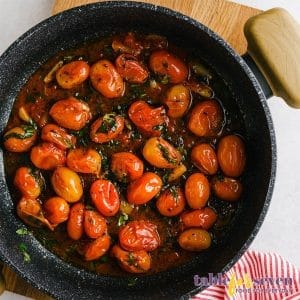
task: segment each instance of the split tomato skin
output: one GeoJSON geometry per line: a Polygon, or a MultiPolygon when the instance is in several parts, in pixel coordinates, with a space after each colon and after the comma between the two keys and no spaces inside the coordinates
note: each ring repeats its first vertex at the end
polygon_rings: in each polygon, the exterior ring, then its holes
{"type": "Polygon", "coordinates": [[[159,247],[160,243],[160,237],[157,231],[157,226],[151,222],[147,220],[140,220],[136,221],[132,221],[120,229],[119,234],[119,242],[122,249],[129,251],[142,251],[140,250],[148,251],[152,251],[159,247]]]}
{"type": "Polygon", "coordinates": [[[70,209],[69,217],[67,223],[67,232],[69,237],[74,240],[78,240],[82,237],[84,230],[83,226],[84,216],[85,207],[83,203],[74,203],[70,209]]]}
{"type": "Polygon", "coordinates": [[[161,178],[156,174],[152,172],[145,172],[141,177],[134,181],[130,183],[127,189],[127,199],[130,204],[142,205],[148,202],[152,199],[159,193],[161,189],[163,184],[161,178]]]}
{"type": "Polygon", "coordinates": [[[241,182],[238,179],[226,177],[220,177],[216,176],[212,179],[211,184],[212,190],[217,197],[223,200],[228,201],[236,201],[240,199],[243,189],[241,182]]]}
{"type": "Polygon", "coordinates": [[[102,179],[97,179],[91,186],[90,191],[90,195],[93,203],[96,207],[99,212],[104,216],[112,216],[116,215],[119,210],[120,206],[120,201],[118,192],[116,188],[111,181],[102,179]]]}
{"type": "Polygon", "coordinates": [[[91,82],[94,88],[105,97],[110,99],[117,98],[123,96],[125,89],[125,85],[122,78],[118,72],[113,64],[108,60],[100,60],[91,66],[90,72],[90,76],[91,82]]]}
{"type": "Polygon", "coordinates": [[[117,152],[119,153],[114,153],[111,158],[111,169],[119,181],[124,182],[130,182],[135,180],[141,177],[143,173],[144,169],[144,165],[143,163],[137,156],[130,152],[117,152]]]}
{"type": "Polygon", "coordinates": [[[54,103],[49,112],[50,116],[54,119],[57,124],[64,128],[78,131],[82,129],[90,120],[92,116],[88,104],[84,102],[73,97],[68,97],[70,98],[60,100],[54,103]]]}

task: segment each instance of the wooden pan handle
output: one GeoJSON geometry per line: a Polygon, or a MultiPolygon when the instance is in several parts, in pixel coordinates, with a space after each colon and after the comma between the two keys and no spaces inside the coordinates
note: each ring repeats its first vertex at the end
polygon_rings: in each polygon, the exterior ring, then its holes
{"type": "Polygon", "coordinates": [[[300,26],[287,11],[281,8],[275,8],[250,18],[245,25],[244,31],[248,44],[248,52],[259,68],[265,77],[272,90],[274,95],[281,97],[285,100],[288,105],[296,108],[300,108],[300,26]]]}

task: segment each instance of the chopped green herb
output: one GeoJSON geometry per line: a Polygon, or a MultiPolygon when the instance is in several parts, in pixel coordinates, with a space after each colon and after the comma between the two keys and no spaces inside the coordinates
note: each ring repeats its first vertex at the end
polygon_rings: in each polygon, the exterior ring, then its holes
{"type": "Polygon", "coordinates": [[[119,218],[117,224],[119,227],[123,225],[125,225],[129,218],[129,217],[126,213],[122,213],[119,218]]]}
{"type": "Polygon", "coordinates": [[[131,84],[130,87],[129,94],[130,92],[130,97],[131,99],[142,98],[146,96],[147,94],[146,95],[145,91],[141,85],[135,84],[131,84]]]}
{"type": "Polygon", "coordinates": [[[31,258],[28,252],[27,251],[27,247],[24,243],[20,243],[18,247],[19,247],[19,249],[21,252],[23,256],[23,261],[27,263],[29,263],[31,260],[31,258]]]}
{"type": "Polygon", "coordinates": [[[161,80],[160,82],[165,85],[169,83],[169,76],[168,75],[164,75],[161,80]]]}
{"type": "Polygon", "coordinates": [[[127,261],[130,266],[131,264],[131,266],[136,264],[136,260],[132,252],[129,252],[128,256],[128,260],[127,261]]]}
{"type": "Polygon", "coordinates": [[[20,229],[16,230],[16,233],[19,235],[25,235],[29,234],[29,232],[27,228],[18,228],[20,229]]]}
{"type": "Polygon", "coordinates": [[[95,208],[94,207],[90,205],[86,205],[86,209],[89,210],[95,210],[95,208]]]}
{"type": "Polygon", "coordinates": [[[160,144],[158,144],[158,147],[161,152],[163,157],[170,163],[174,165],[176,165],[178,163],[177,159],[172,158],[170,155],[170,153],[168,149],[164,146],[160,144]]]}
{"type": "Polygon", "coordinates": [[[99,259],[99,263],[107,263],[109,260],[109,256],[108,255],[104,255],[99,259]]]}
{"type": "Polygon", "coordinates": [[[85,126],[85,127],[78,131],[70,131],[71,134],[75,135],[77,139],[77,143],[81,145],[86,147],[88,145],[89,141],[89,130],[88,126],[85,126]]]}
{"type": "Polygon", "coordinates": [[[107,133],[110,131],[115,132],[117,128],[116,118],[116,114],[114,113],[108,113],[110,114],[106,114],[103,116],[103,120],[100,127],[98,128],[97,133],[107,133]]]}
{"type": "Polygon", "coordinates": [[[24,133],[22,134],[17,133],[13,132],[6,135],[4,135],[4,140],[6,140],[10,138],[24,139],[32,137],[35,134],[36,130],[34,126],[32,125],[22,125],[21,127],[24,131],[24,133]]]}
{"type": "Polygon", "coordinates": [[[128,287],[136,285],[137,281],[138,278],[134,277],[132,277],[128,279],[128,285],[127,283],[128,287]]]}
{"type": "Polygon", "coordinates": [[[137,131],[131,131],[131,136],[130,134],[131,140],[135,141],[133,140],[140,140],[141,138],[141,134],[137,131]]]}
{"type": "Polygon", "coordinates": [[[173,197],[174,197],[176,203],[177,201],[178,203],[179,196],[178,195],[178,191],[176,187],[175,186],[171,186],[169,190],[173,197]]]}

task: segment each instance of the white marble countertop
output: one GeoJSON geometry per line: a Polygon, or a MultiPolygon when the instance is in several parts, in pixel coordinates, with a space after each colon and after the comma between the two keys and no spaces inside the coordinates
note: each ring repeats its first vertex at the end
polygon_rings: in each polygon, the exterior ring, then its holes
{"type": "MultiPolygon", "coordinates": [[[[274,123],[276,133],[278,156],[276,183],[269,211],[263,224],[257,236],[251,246],[251,249],[270,252],[275,252],[281,255],[300,268],[300,239],[298,234],[300,233],[300,171],[298,167],[300,168],[300,138],[299,134],[300,122],[300,110],[296,110],[289,107],[279,98],[273,97],[268,101],[274,123]]],[[[51,9],[53,4],[53,0],[0,0],[0,54],[18,37],[28,29],[42,20],[50,16],[51,9]]],[[[279,6],[287,9],[300,22],[300,1],[286,0],[239,0],[234,2],[256,7],[262,9],[266,9],[279,6]]]]}

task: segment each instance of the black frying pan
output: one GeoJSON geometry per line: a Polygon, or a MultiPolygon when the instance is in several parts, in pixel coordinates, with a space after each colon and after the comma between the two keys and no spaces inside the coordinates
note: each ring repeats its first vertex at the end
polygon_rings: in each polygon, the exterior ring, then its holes
{"type": "MultiPolygon", "coordinates": [[[[269,110],[267,106],[265,93],[270,96],[270,90],[259,71],[255,71],[261,82],[261,86],[245,61],[238,55],[219,37],[203,25],[185,16],[167,9],[146,4],[129,2],[106,2],[73,9],[50,18],[39,24],[26,33],[11,46],[0,58],[0,132],[5,128],[14,100],[19,90],[29,77],[41,64],[61,49],[68,48],[88,40],[118,32],[133,30],[163,34],[179,46],[199,48],[201,56],[212,65],[217,72],[227,83],[234,96],[231,105],[238,108],[244,120],[248,155],[248,167],[246,172],[244,188],[245,192],[240,213],[237,220],[238,226],[233,226],[226,240],[206,253],[198,256],[190,263],[155,275],[139,277],[133,286],[128,286],[128,278],[116,278],[108,276],[99,276],[76,268],[62,261],[47,250],[31,235],[20,237],[15,233],[22,223],[15,215],[15,208],[6,184],[2,151],[0,157],[0,257],[11,267],[34,286],[57,298],[68,299],[90,299],[129,298],[174,299],[183,296],[187,297],[198,292],[201,288],[195,288],[193,278],[195,274],[206,276],[209,272],[214,273],[225,272],[237,261],[253,240],[262,223],[270,202],[275,178],[276,156],[275,135],[269,110]],[[17,246],[22,242],[26,244],[31,256],[31,264],[24,263],[17,246]]],[[[253,64],[252,60],[247,56],[248,63],[253,64]]]]}

